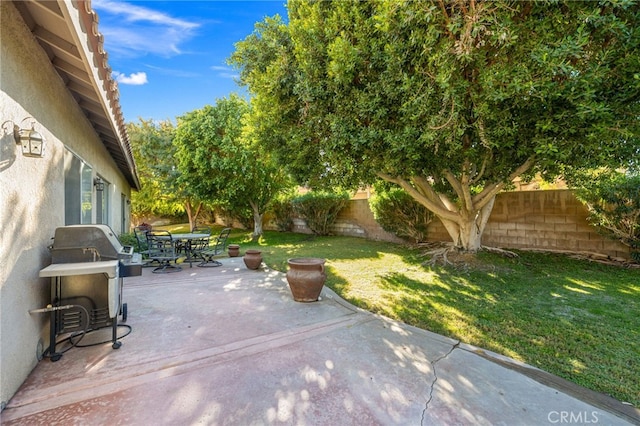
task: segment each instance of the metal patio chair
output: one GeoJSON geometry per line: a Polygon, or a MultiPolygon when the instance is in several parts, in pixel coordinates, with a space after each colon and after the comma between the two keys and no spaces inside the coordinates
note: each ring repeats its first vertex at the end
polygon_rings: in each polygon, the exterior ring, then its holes
{"type": "Polygon", "coordinates": [[[199,236],[196,238],[192,238],[188,241],[188,245],[186,248],[187,259],[184,261],[188,261],[190,266],[191,267],[194,260],[205,260],[203,252],[209,249],[210,238],[211,234],[211,227],[194,227],[191,232],[192,234],[196,234],[199,236]],[[198,235],[202,235],[201,237],[198,235]]]}
{"type": "Polygon", "coordinates": [[[170,231],[150,231],[146,233],[149,258],[150,259],[159,263],[159,265],[151,272],[156,273],[164,273],[177,272],[182,270],[182,268],[174,263],[180,257],[176,251],[175,241],[172,237],[170,231]]]}
{"type": "Polygon", "coordinates": [[[203,261],[196,266],[203,267],[215,267],[223,265],[212,258],[218,255],[224,253],[227,245],[227,240],[231,230],[231,228],[224,228],[216,239],[214,245],[205,250],[201,251],[203,261]]]}
{"type": "Polygon", "coordinates": [[[147,240],[147,234],[150,230],[148,226],[138,226],[134,228],[134,235],[136,240],[138,251],[142,256],[143,260],[143,267],[158,266],[158,262],[155,261],[149,258],[149,252],[147,240]]]}

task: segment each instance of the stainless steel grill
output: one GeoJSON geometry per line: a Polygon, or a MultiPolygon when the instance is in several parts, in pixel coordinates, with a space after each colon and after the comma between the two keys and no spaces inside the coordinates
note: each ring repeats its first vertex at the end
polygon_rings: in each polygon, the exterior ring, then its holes
{"type": "Polygon", "coordinates": [[[50,247],[53,263],[40,271],[40,277],[51,277],[51,304],[39,312],[51,312],[49,357],[56,362],[62,354],[56,353],[56,340],[58,335],[81,331],[85,333],[107,327],[112,326],[112,345],[115,350],[122,344],[117,339],[118,315],[122,315],[122,321],[126,321],[127,310],[122,301],[123,277],[141,275],[142,262],[141,255],[134,252],[132,246],[123,246],[108,225],[75,225],[60,227],[56,229],[53,243],[50,247]]]}
{"type": "Polygon", "coordinates": [[[119,276],[123,277],[141,274],[141,255],[134,253],[133,246],[123,246],[109,226],[105,225],[73,225],[56,228],[54,242],[51,248],[52,264],[64,263],[95,262],[113,260],[119,260],[121,270],[119,276]]]}

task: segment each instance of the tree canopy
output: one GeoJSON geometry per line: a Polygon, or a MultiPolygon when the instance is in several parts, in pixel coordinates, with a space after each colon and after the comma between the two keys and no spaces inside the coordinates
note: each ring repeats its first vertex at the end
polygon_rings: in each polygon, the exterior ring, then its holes
{"type": "Polygon", "coordinates": [[[241,80],[253,94],[254,126],[259,137],[300,182],[338,184],[355,186],[381,179],[398,185],[442,220],[456,246],[470,251],[477,250],[496,195],[516,177],[539,172],[550,178],[569,168],[621,164],[637,151],[640,109],[640,8],[632,1],[581,2],[569,1],[539,2],[499,1],[410,1],[314,2],[289,0],[289,25],[276,16],[257,24],[254,33],[238,44],[230,62],[240,68],[241,80]]]}
{"type": "Polygon", "coordinates": [[[252,139],[251,129],[245,125],[245,119],[251,110],[249,103],[233,93],[228,98],[218,99],[215,105],[190,112],[179,118],[174,143],[181,186],[189,188],[198,199],[223,207],[234,212],[236,216],[241,216],[244,211],[250,211],[254,221],[254,236],[262,235],[262,219],[270,200],[275,196],[285,183],[284,175],[265,152],[261,151],[259,143],[252,139]]]}
{"type": "Polygon", "coordinates": [[[175,170],[175,164],[173,160],[173,148],[172,143],[174,128],[172,124],[168,121],[157,123],[147,120],[140,119],[139,123],[127,123],[127,129],[141,184],[141,190],[132,193],[132,214],[137,221],[143,221],[147,216],[156,215],[160,216],[167,215],[173,215],[184,212],[184,203],[182,191],[177,190],[176,185],[177,174],[175,170]]]}
{"type": "Polygon", "coordinates": [[[609,170],[604,168],[593,170],[583,171],[575,179],[581,183],[576,185],[576,195],[586,206],[589,211],[589,221],[603,233],[611,238],[619,241],[630,248],[631,258],[640,263],[640,172],[632,169],[625,170],[609,170]]]}

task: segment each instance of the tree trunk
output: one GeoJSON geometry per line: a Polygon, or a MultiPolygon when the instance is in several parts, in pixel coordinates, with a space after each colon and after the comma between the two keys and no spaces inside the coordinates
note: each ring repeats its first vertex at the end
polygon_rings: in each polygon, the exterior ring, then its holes
{"type": "Polygon", "coordinates": [[[381,172],[377,173],[379,177],[388,182],[396,184],[406,191],[409,195],[436,215],[442,222],[456,247],[464,251],[475,252],[481,248],[481,242],[483,233],[495,202],[496,195],[504,188],[505,182],[511,181],[529,170],[535,162],[535,157],[531,157],[512,171],[508,178],[495,183],[486,183],[483,190],[476,194],[472,194],[471,187],[482,174],[472,179],[467,171],[471,168],[469,161],[465,163],[464,171],[459,178],[453,173],[445,169],[442,173],[457,195],[458,202],[453,202],[445,194],[436,192],[433,187],[430,179],[424,176],[413,176],[408,179],[401,177],[395,177],[381,172]]]}
{"type": "Polygon", "coordinates": [[[259,209],[252,205],[253,214],[254,222],[254,229],[252,237],[255,239],[259,238],[263,233],[263,219],[264,213],[260,213],[259,209]]]}
{"type": "Polygon", "coordinates": [[[447,231],[451,237],[454,244],[458,249],[467,252],[477,252],[481,247],[482,236],[495,202],[495,196],[480,209],[474,211],[467,215],[460,215],[457,221],[440,218],[447,231]]]}
{"type": "Polygon", "coordinates": [[[186,212],[187,212],[190,227],[190,231],[194,229],[197,223],[197,218],[200,212],[202,207],[202,203],[200,201],[194,211],[191,200],[186,200],[184,203],[186,212]]]}

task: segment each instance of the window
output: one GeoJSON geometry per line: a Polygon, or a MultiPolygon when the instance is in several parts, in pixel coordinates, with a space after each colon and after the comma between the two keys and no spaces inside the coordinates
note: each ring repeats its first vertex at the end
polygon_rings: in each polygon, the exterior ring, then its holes
{"type": "Polygon", "coordinates": [[[65,157],[65,225],[82,224],[92,223],[93,168],[87,164],[71,152],[67,151],[65,157]]]}
{"type": "Polygon", "coordinates": [[[121,213],[121,220],[120,227],[121,227],[120,231],[124,233],[128,231],[127,220],[128,216],[127,211],[126,205],[127,206],[125,194],[121,193],[120,195],[121,201],[121,207],[120,205],[121,213]]]}

